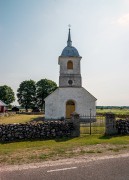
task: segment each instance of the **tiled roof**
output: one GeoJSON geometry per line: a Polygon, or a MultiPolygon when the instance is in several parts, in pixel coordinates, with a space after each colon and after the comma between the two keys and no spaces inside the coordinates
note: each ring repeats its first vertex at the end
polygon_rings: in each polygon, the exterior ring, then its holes
{"type": "Polygon", "coordinates": [[[5,103],[0,100],[0,106],[7,106],[5,103]]]}

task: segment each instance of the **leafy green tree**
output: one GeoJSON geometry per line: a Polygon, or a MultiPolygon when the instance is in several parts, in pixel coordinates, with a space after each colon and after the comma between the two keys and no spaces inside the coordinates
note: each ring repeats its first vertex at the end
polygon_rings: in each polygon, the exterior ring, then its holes
{"type": "Polygon", "coordinates": [[[13,91],[12,88],[6,85],[2,85],[4,86],[0,86],[0,100],[1,100],[8,105],[10,105],[14,100],[15,102],[15,96],[13,91]]]}
{"type": "Polygon", "coordinates": [[[37,104],[40,109],[43,110],[44,103],[44,99],[50,94],[57,89],[57,85],[54,81],[46,79],[42,79],[36,83],[36,94],[37,104]]]}
{"type": "Polygon", "coordinates": [[[19,104],[26,109],[26,111],[27,113],[28,109],[34,107],[36,103],[36,90],[35,81],[31,80],[25,80],[27,81],[23,81],[20,85],[17,91],[17,95],[19,104]]]}

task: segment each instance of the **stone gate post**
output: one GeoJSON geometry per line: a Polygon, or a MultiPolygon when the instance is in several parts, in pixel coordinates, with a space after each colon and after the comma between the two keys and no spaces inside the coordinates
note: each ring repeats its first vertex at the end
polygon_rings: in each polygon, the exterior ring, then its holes
{"type": "Polygon", "coordinates": [[[80,135],[80,118],[78,113],[74,112],[71,114],[71,117],[70,122],[74,123],[73,124],[74,131],[73,129],[71,136],[74,137],[79,137],[80,135]]]}
{"type": "Polygon", "coordinates": [[[106,113],[105,124],[105,135],[113,135],[118,134],[118,132],[116,128],[115,114],[111,113],[106,113]]]}

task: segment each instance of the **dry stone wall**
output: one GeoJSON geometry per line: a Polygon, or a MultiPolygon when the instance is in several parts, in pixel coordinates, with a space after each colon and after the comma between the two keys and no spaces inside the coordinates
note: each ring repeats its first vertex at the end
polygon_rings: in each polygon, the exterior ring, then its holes
{"type": "Polygon", "coordinates": [[[115,115],[116,114],[110,113],[106,113],[105,129],[105,135],[118,135],[116,134],[120,135],[118,134],[125,135],[129,135],[129,119],[122,119],[116,120],[115,115]]]}
{"type": "Polygon", "coordinates": [[[1,124],[0,127],[0,142],[6,142],[24,140],[41,139],[50,139],[64,137],[71,137],[74,130],[74,125],[72,122],[62,121],[45,121],[47,122],[39,123],[35,123],[17,124],[1,124]]]}
{"type": "Polygon", "coordinates": [[[116,123],[116,127],[118,130],[118,134],[122,134],[126,135],[129,134],[129,119],[124,120],[120,119],[121,120],[117,120],[116,123]]]}

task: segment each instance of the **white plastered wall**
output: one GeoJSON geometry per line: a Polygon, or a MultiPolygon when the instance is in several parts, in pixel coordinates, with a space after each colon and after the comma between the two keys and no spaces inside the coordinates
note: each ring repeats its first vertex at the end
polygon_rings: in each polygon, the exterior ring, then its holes
{"type": "Polygon", "coordinates": [[[89,93],[88,91],[83,88],[58,88],[57,90],[50,95],[45,99],[45,118],[48,119],[59,119],[66,116],[66,103],[68,100],[72,100],[75,102],[75,106],[76,110],[75,111],[81,115],[90,115],[90,108],[91,110],[92,115],[95,115],[96,113],[96,98],[89,93]]]}

